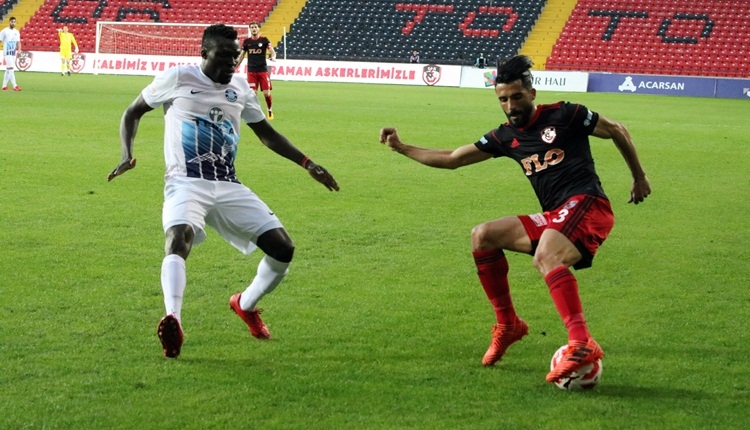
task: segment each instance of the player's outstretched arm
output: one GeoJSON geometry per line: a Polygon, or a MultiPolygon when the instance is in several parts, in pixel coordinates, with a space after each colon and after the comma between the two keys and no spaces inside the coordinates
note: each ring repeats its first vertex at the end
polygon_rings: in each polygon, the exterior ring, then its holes
{"type": "Polygon", "coordinates": [[[431,167],[449,169],[454,169],[486,160],[492,157],[490,154],[480,150],[473,144],[464,145],[454,150],[431,149],[423,148],[405,144],[401,141],[396,129],[391,127],[387,127],[380,130],[380,142],[386,145],[394,151],[404,155],[420,163],[431,167]]]}
{"type": "Polygon", "coordinates": [[[594,136],[607,139],[611,138],[625,160],[632,175],[633,179],[630,196],[628,203],[632,203],[637,204],[643,202],[646,197],[651,193],[651,188],[650,183],[640,162],[630,134],[626,127],[620,123],[609,119],[600,115],[596,126],[593,133],[594,136]]]}
{"type": "Polygon", "coordinates": [[[122,149],[122,157],[121,161],[115,169],[108,174],[108,181],[123,174],[136,166],[136,159],[132,157],[133,143],[136,135],[139,122],[142,116],[153,109],[144,101],[143,96],[139,95],[124,112],[120,124],[120,137],[122,149]]]}
{"type": "Polygon", "coordinates": [[[315,163],[306,156],[297,148],[283,135],[273,128],[267,120],[263,119],[262,121],[255,123],[248,123],[248,125],[258,137],[264,145],[276,153],[300,165],[307,170],[311,177],[326,187],[329,191],[339,191],[339,186],[331,174],[323,167],[315,163]]]}

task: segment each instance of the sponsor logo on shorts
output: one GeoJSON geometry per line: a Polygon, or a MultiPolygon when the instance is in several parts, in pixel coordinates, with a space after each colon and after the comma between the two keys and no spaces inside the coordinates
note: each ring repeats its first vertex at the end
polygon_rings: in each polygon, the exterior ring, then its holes
{"type": "Polygon", "coordinates": [[[565,209],[571,209],[575,207],[577,205],[578,201],[576,200],[572,200],[568,202],[567,202],[565,206],[565,209]]]}
{"type": "Polygon", "coordinates": [[[541,227],[546,225],[548,224],[546,219],[543,214],[538,213],[536,214],[529,215],[529,217],[534,223],[537,227],[541,227]]]}

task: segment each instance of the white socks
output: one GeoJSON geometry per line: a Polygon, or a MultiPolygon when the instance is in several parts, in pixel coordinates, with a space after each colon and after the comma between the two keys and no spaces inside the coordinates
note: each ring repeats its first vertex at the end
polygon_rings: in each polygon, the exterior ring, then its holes
{"type": "Polygon", "coordinates": [[[170,254],[163,259],[161,274],[161,281],[164,298],[164,302],[167,315],[172,314],[181,322],[181,311],[183,300],[184,291],[186,286],[186,267],[185,260],[177,254],[170,254]]]}
{"type": "Polygon", "coordinates": [[[266,255],[259,264],[256,276],[246,290],[241,294],[240,303],[240,307],[244,310],[254,310],[259,300],[264,296],[272,292],[282,281],[288,272],[289,263],[280,262],[266,255]]]}
{"type": "Polygon", "coordinates": [[[12,87],[16,87],[17,86],[14,72],[15,70],[14,69],[8,70],[6,68],[4,75],[3,83],[3,87],[7,87],[8,82],[10,81],[12,87]]]}
{"type": "MultiPolygon", "coordinates": [[[[256,275],[252,282],[241,295],[240,305],[243,310],[254,310],[256,305],[262,297],[272,292],[282,281],[288,272],[289,263],[280,262],[266,255],[259,264],[256,275]]],[[[180,321],[184,293],[186,286],[186,264],[184,259],[175,254],[170,254],[163,259],[161,271],[161,281],[164,298],[164,302],[167,315],[172,314],[180,321]]]]}

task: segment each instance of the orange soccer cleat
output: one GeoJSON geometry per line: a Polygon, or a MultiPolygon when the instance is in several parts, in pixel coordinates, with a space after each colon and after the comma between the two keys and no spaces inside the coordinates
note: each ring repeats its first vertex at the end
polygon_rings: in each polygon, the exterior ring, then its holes
{"type": "Polygon", "coordinates": [[[497,324],[492,327],[492,340],[490,345],[483,358],[482,363],[485,366],[491,366],[501,360],[509,346],[518,341],[528,334],[528,326],[526,322],[517,316],[513,324],[497,324]]]}
{"type": "Polygon", "coordinates": [[[589,338],[588,342],[578,341],[569,341],[568,347],[562,357],[553,370],[550,371],[546,377],[546,382],[554,382],[568,377],[585,365],[596,362],[604,356],[603,350],[593,338],[589,338]]]}
{"type": "Polygon", "coordinates": [[[262,310],[256,309],[252,311],[243,310],[240,306],[240,301],[241,293],[238,293],[231,296],[230,301],[230,307],[247,325],[252,335],[253,336],[259,339],[272,339],[269,330],[260,317],[262,310]]]}

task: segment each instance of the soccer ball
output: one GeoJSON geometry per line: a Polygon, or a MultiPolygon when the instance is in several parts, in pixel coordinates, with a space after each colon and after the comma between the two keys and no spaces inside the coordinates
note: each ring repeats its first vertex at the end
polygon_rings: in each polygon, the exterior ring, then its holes
{"type": "MultiPolygon", "coordinates": [[[[581,390],[594,388],[600,380],[603,368],[601,358],[595,362],[584,366],[577,371],[572,373],[569,377],[557,380],[555,383],[560,389],[567,390],[581,390]]],[[[550,367],[551,371],[562,358],[568,346],[567,344],[560,347],[554,354],[551,360],[550,367]]]]}

